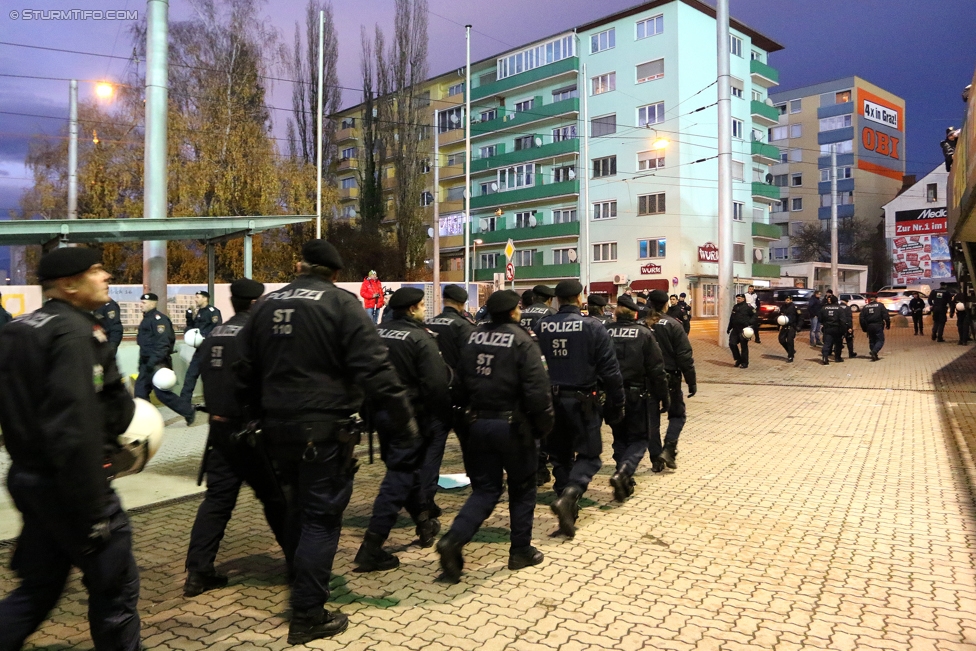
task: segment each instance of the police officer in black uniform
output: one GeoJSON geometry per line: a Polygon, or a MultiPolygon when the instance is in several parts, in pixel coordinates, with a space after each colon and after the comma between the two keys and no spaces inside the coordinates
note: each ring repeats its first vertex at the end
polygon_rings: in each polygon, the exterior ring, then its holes
{"type": "Polygon", "coordinates": [[[727,330],[729,337],[729,344],[735,363],[735,367],[748,368],[749,363],[748,338],[742,333],[746,327],[753,328],[755,312],[748,303],[744,294],[737,294],[735,298],[736,302],[732,309],[727,330]]]}
{"type": "Polygon", "coordinates": [[[914,330],[914,335],[924,335],[923,318],[924,310],[926,303],[921,297],[919,292],[915,292],[913,298],[910,300],[908,305],[912,318],[914,330]]]}
{"type": "Polygon", "coordinates": [[[868,297],[868,304],[860,311],[859,320],[861,329],[868,334],[871,360],[878,361],[878,354],[884,345],[885,341],[884,331],[890,328],[890,317],[886,307],[878,303],[876,297],[868,297]]]}
{"type": "Polygon", "coordinates": [[[192,425],[195,415],[194,410],[186,404],[171,390],[161,389],[153,385],[153,374],[161,368],[172,368],[171,357],[175,343],[175,334],[169,317],[157,309],[158,296],[152,292],[141,295],[142,307],[144,315],[137,334],[137,341],[140,351],[138,374],[134,391],[135,397],[149,399],[150,391],[154,392],[159,401],[177,413],[183,416],[188,426],[192,425]]]}
{"type": "Polygon", "coordinates": [[[236,396],[236,379],[233,368],[239,357],[237,336],[249,317],[251,306],[264,293],[264,284],[248,279],[240,279],[231,284],[231,303],[236,313],[229,321],[214,328],[197,351],[202,361],[201,375],[204,382],[204,393],[209,413],[209,435],[201,471],[206,474],[207,490],[203,501],[199,506],[191,534],[186,563],[188,575],[184,585],[184,595],[190,597],[227,585],[227,577],[216,573],[214,564],[224,532],[233,512],[241,486],[246,482],[262,504],[267,521],[280,545],[285,549],[284,533],[287,505],[275,478],[270,461],[252,432],[246,432],[245,414],[236,396]]]}
{"type": "Polygon", "coordinates": [[[605,296],[598,294],[590,293],[587,298],[587,306],[588,316],[595,318],[606,327],[613,322],[612,316],[605,314],[604,309],[609,301],[605,296]]]}
{"type": "Polygon", "coordinates": [[[652,428],[648,450],[653,472],[662,472],[665,466],[671,469],[677,469],[676,459],[680,434],[686,421],[686,407],[682,390],[682,375],[688,387],[688,398],[693,397],[697,391],[697,379],[691,344],[680,323],[664,314],[664,308],[668,301],[668,295],[662,290],[653,290],[647,299],[652,309],[647,321],[653,332],[661,350],[668,376],[670,396],[670,406],[668,412],[668,425],[663,446],[659,437],[654,437],[652,428]]]}
{"type": "Polygon", "coordinates": [[[833,350],[835,362],[843,362],[842,354],[843,348],[843,335],[853,326],[848,321],[845,312],[838,302],[836,296],[831,293],[827,295],[825,304],[821,308],[821,313],[820,317],[823,333],[822,364],[828,365],[831,352],[833,350]]]}
{"type": "Polygon", "coordinates": [[[558,518],[560,533],[573,538],[578,512],[578,501],[602,465],[601,409],[598,390],[606,391],[605,416],[610,425],[622,420],[625,400],[622,377],[610,337],[602,324],[581,314],[583,287],[577,280],[563,280],[557,286],[555,292],[560,301],[559,313],[541,318],[534,326],[540,348],[547,361],[552,385],[556,425],[547,446],[553,464],[554,488],[559,497],[550,506],[558,518]]]}
{"type": "Polygon", "coordinates": [[[110,298],[107,303],[94,311],[94,315],[98,319],[106,333],[109,341],[116,353],[123,339],[124,333],[124,329],[121,318],[121,311],[117,302],[110,298]]]}
{"type": "MultiPolygon", "coordinates": [[[[542,284],[532,287],[533,303],[521,311],[520,324],[534,339],[536,335],[534,328],[536,324],[542,317],[554,314],[558,311],[551,306],[552,301],[555,296],[553,288],[542,284]]],[[[550,460],[545,440],[540,446],[537,473],[537,486],[543,486],[552,479],[548,465],[550,460]]]]}
{"type": "Polygon", "coordinates": [[[690,305],[686,301],[687,295],[683,292],[678,295],[678,305],[681,309],[683,314],[681,321],[686,334],[690,334],[690,325],[692,318],[692,310],[690,305]]]}
{"type": "Polygon", "coordinates": [[[520,300],[520,307],[522,311],[523,311],[531,306],[535,303],[535,294],[531,289],[527,289],[522,292],[520,300]]]}
{"type": "MultiPolygon", "coordinates": [[[[202,290],[196,293],[195,298],[197,305],[196,313],[191,309],[186,310],[186,330],[198,329],[204,339],[210,335],[214,328],[222,322],[222,315],[217,308],[209,304],[210,298],[209,292],[202,290]]],[[[202,362],[195,352],[188,366],[184,379],[180,397],[186,408],[192,410],[192,399],[197,380],[200,374],[202,362]]]]}
{"type": "Polygon", "coordinates": [[[438,541],[437,548],[445,579],[455,582],[459,580],[463,564],[462,549],[493,511],[501,496],[504,483],[503,472],[507,477],[511,531],[509,569],[514,570],[541,563],[544,555],[531,545],[536,492],[535,475],[539,442],[552,429],[554,418],[549,378],[537,347],[529,335],[520,327],[519,297],[513,290],[492,293],[486,304],[493,320],[472,333],[462,352],[459,371],[463,400],[467,407],[466,416],[460,428],[465,431],[465,469],[471,480],[472,493],[455,518],[450,530],[438,541]]]}
{"type": "Polygon", "coordinates": [[[280,290],[269,293],[252,308],[252,315],[238,336],[241,358],[236,366],[242,403],[261,416],[263,439],[272,458],[288,504],[286,528],[286,556],[293,558],[294,578],[291,585],[292,618],[287,643],[300,644],[341,632],[348,624],[346,615],[323,609],[330,595],[329,584],[344,511],[350,498],[356,465],[353,453],[359,438],[350,418],[361,406],[364,392],[388,413],[391,445],[415,448],[419,435],[410,404],[376,328],[356,296],[333,285],[336,272],[344,266],[336,249],[325,240],[313,240],[304,246],[296,280],[280,290]]]}
{"type": "Polygon", "coordinates": [[[622,374],[626,396],[625,419],[613,426],[613,457],[617,469],[610,479],[614,494],[614,499],[621,502],[634,493],[633,474],[647,450],[650,436],[660,439],[660,413],[666,413],[670,405],[668,380],[661,351],[651,330],[645,324],[636,322],[637,304],[626,294],[618,299],[614,322],[607,326],[622,374]]]}
{"type": "Polygon", "coordinates": [[[951,303],[956,315],[957,323],[957,330],[959,337],[959,345],[966,345],[969,343],[971,322],[971,311],[969,302],[965,293],[960,291],[955,294],[951,299],[951,303]],[[958,309],[961,305],[963,309],[958,309]]]}
{"type": "Polygon", "coordinates": [[[91,635],[98,650],[133,651],[140,649],[139,588],[138,568],[132,554],[130,523],[109,481],[113,469],[104,467],[106,456],[133,418],[134,404],[123,384],[107,334],[91,313],[108,300],[108,273],[101,268],[99,253],[89,248],[59,248],[43,256],[36,271],[47,300],[38,311],[18,318],[0,331],[0,424],[12,462],[6,484],[24,523],[10,564],[22,582],[0,604],[0,650],[18,650],[57,604],[73,566],[81,569],[88,594],[88,612],[91,635]]]}
{"type": "Polygon", "coordinates": [[[792,295],[787,294],[785,298],[785,304],[781,310],[780,316],[788,319],[787,324],[780,326],[778,341],[787,353],[787,363],[793,363],[795,355],[795,338],[801,322],[801,318],[797,307],[793,304],[792,295]]]}
{"type": "Polygon", "coordinates": [[[951,298],[951,294],[947,288],[946,283],[942,282],[939,289],[932,292],[928,300],[928,304],[932,307],[931,312],[933,320],[932,336],[932,340],[940,342],[944,342],[944,330],[947,320],[947,312],[951,298]]]}
{"type": "MultiPolygon", "coordinates": [[[[451,400],[449,384],[449,370],[442,357],[432,333],[424,327],[424,290],[417,288],[403,287],[395,291],[388,303],[393,317],[381,325],[377,332],[388,348],[391,361],[410,398],[422,438],[416,450],[404,451],[394,446],[382,427],[380,431],[381,456],[388,467],[374,502],[372,515],[361,546],[355,558],[358,571],[363,572],[390,570],[399,565],[399,558],[381,548],[397,520],[400,509],[405,508],[413,519],[421,547],[430,547],[440,529],[439,521],[430,515],[429,491],[421,472],[433,441],[443,442],[437,429],[446,427],[451,415],[451,400]],[[408,462],[406,456],[416,456],[417,463],[408,462]]],[[[378,424],[389,418],[382,403],[370,406],[378,424]]]]}
{"type": "Polygon", "coordinates": [[[844,341],[848,350],[848,359],[857,357],[857,353],[854,350],[853,312],[851,306],[845,301],[840,303],[844,313],[846,321],[849,325],[848,329],[844,334],[844,341]]]}

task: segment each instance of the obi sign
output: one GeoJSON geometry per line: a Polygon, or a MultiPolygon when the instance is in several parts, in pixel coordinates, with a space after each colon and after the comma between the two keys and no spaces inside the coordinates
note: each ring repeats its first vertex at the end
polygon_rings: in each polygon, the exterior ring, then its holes
{"type": "Polygon", "coordinates": [[[700,262],[706,262],[717,263],[719,260],[719,249],[713,242],[708,242],[705,244],[698,247],[698,258],[700,262]]]}
{"type": "Polygon", "coordinates": [[[662,273],[662,269],[660,265],[650,263],[641,266],[640,271],[641,275],[653,275],[662,273]]]}

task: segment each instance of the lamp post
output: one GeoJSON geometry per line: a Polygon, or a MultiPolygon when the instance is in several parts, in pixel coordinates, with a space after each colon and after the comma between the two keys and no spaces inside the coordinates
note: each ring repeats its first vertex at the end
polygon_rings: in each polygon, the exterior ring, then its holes
{"type": "MultiPolygon", "coordinates": [[[[72,79],[69,83],[69,136],[68,159],[68,182],[67,219],[77,219],[77,174],[78,152],[78,80],[72,79]]],[[[108,100],[115,90],[110,83],[100,82],[95,86],[95,93],[99,98],[108,100]]]]}
{"type": "Polygon", "coordinates": [[[473,282],[475,275],[476,254],[477,246],[484,243],[483,239],[479,238],[472,241],[473,248],[471,258],[471,278],[473,282]]]}

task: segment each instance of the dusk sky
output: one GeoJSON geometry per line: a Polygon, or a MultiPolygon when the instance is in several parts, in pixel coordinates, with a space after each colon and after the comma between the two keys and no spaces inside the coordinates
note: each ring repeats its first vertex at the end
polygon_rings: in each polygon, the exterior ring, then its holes
{"type": "MultiPolygon", "coordinates": [[[[976,60],[976,4],[973,0],[731,0],[731,15],[786,46],[769,60],[781,75],[776,92],[856,74],[906,99],[908,173],[925,173],[942,162],[938,144],[947,126],[961,124],[964,106],[959,92],[971,81],[976,60]]],[[[495,0],[489,4],[430,0],[430,72],[434,74],[464,66],[464,24],[473,23],[472,58],[476,60],[636,4],[633,0],[495,0]]],[[[30,181],[23,163],[31,134],[57,134],[65,121],[8,114],[15,113],[67,117],[67,81],[27,79],[0,76],[0,212],[6,216],[30,181]]],[[[12,21],[10,11],[18,9],[137,9],[141,19],[146,5],[138,0],[48,0],[9,0],[0,14],[0,41],[122,56],[131,54],[130,21],[12,21]]],[[[0,74],[85,79],[119,79],[128,63],[120,60],[0,45],[0,74]]],[[[387,31],[392,30],[393,0],[339,0],[334,2],[340,45],[340,81],[352,90],[358,85],[360,24],[379,24],[387,31]]],[[[264,6],[264,12],[290,48],[295,21],[304,21],[305,0],[277,0],[264,6]]],[[[279,81],[268,96],[269,105],[290,107],[290,87],[279,81]]],[[[191,0],[171,0],[171,21],[193,15],[191,0]]],[[[276,135],[282,136],[289,111],[272,111],[276,135]]],[[[93,84],[80,84],[81,98],[92,97],[93,84]]],[[[344,104],[358,102],[358,91],[346,90],[344,104]]]]}

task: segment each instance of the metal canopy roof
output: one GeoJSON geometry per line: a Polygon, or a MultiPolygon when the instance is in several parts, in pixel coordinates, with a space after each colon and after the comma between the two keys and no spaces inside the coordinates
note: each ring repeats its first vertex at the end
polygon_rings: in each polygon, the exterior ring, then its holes
{"type": "Polygon", "coordinates": [[[178,240],[201,240],[207,242],[219,241],[256,234],[268,230],[305,222],[315,219],[314,215],[283,215],[279,216],[249,216],[183,217],[160,219],[130,218],[112,219],[40,220],[0,220],[0,246],[15,245],[55,245],[59,243],[91,243],[178,240]]]}

